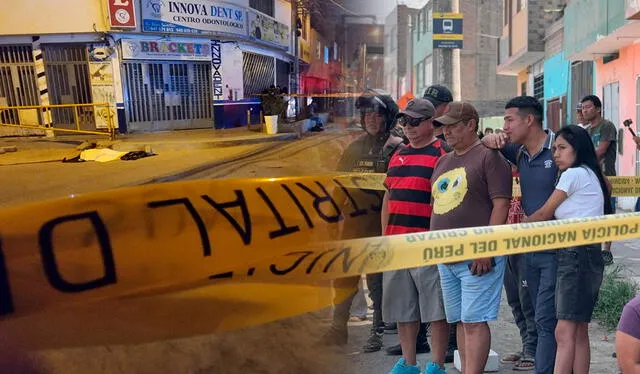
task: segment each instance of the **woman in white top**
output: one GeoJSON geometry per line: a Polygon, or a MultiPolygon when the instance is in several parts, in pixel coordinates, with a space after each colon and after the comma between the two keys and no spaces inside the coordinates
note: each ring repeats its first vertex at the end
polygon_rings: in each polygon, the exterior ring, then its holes
{"type": "MultiPolygon", "coordinates": [[[[588,329],[601,285],[604,269],[604,264],[601,253],[600,244],[587,245],[562,249],[557,252],[558,262],[555,298],[556,314],[558,321],[555,332],[557,347],[554,374],[585,374],[589,372],[590,356],[588,329]]],[[[556,135],[553,151],[554,161],[561,172],[555,190],[543,207],[529,217],[525,217],[525,222],[545,221],[553,218],[560,219],[594,217],[612,213],[610,186],[601,171],[590,136],[587,131],[578,126],[572,125],[561,129],[556,135]]]]}

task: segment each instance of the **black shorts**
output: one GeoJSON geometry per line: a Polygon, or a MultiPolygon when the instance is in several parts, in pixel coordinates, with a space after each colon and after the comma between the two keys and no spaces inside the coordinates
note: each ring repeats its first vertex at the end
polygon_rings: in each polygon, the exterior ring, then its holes
{"type": "Polygon", "coordinates": [[[556,312],[558,320],[568,320],[582,322],[590,322],[597,300],[604,273],[604,262],[602,257],[600,244],[585,245],[558,250],[558,257],[556,291],[556,312]]]}

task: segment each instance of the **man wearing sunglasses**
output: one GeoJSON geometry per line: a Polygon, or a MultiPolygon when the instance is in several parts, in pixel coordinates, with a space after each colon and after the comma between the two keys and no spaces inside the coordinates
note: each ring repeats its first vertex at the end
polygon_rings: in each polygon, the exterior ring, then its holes
{"type": "MultiPolygon", "coordinates": [[[[395,119],[399,108],[389,94],[381,90],[370,89],[364,92],[356,101],[356,107],[360,114],[361,125],[365,133],[351,144],[344,152],[338,166],[338,171],[343,172],[372,173],[385,173],[390,157],[403,139],[390,139],[390,130],[395,124],[395,119]]],[[[367,274],[367,287],[373,303],[373,322],[370,335],[363,347],[365,353],[379,351],[382,347],[382,339],[385,324],[382,319],[382,273],[367,274]]],[[[350,315],[350,309],[356,294],[354,294],[343,302],[335,306],[332,326],[324,338],[326,343],[342,345],[347,344],[348,334],[347,325],[350,315]]],[[[341,233],[341,239],[380,236],[380,217],[371,211],[370,218],[370,224],[360,225],[356,228],[343,227],[341,233]]],[[[337,279],[340,284],[357,290],[361,277],[337,279]]],[[[379,191],[370,191],[371,194],[379,194],[379,191]]]]}
{"type": "MultiPolygon", "coordinates": [[[[403,127],[404,134],[409,141],[408,145],[401,146],[391,159],[384,184],[387,190],[384,195],[381,222],[384,235],[390,235],[429,231],[430,226],[431,206],[431,175],[438,159],[447,153],[444,142],[434,136],[433,117],[436,109],[427,99],[415,99],[410,101],[405,109],[398,116],[398,124],[403,127]]],[[[383,298],[382,307],[384,320],[397,322],[399,338],[403,356],[391,370],[390,374],[418,374],[422,372],[416,356],[416,341],[421,322],[431,324],[432,338],[431,342],[432,362],[428,363],[425,370],[425,374],[437,374],[444,373],[444,363],[449,335],[449,327],[447,323],[437,267],[432,265],[383,273],[383,298]]]]}

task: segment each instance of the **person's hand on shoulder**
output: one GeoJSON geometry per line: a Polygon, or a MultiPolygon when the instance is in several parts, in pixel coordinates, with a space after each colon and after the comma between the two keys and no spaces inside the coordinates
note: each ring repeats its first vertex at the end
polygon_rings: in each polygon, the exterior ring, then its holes
{"type": "Polygon", "coordinates": [[[481,141],[487,147],[493,149],[503,149],[509,141],[508,135],[505,133],[496,133],[490,134],[484,136],[481,141]]]}

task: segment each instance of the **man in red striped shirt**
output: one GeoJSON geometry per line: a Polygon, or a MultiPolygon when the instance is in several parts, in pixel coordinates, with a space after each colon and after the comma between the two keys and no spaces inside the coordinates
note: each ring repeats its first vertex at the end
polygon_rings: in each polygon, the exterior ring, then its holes
{"type": "MultiPolygon", "coordinates": [[[[385,235],[402,234],[429,231],[432,208],[431,204],[431,175],[438,159],[448,151],[446,144],[434,136],[433,117],[436,110],[427,99],[413,99],[398,116],[398,123],[402,126],[410,144],[399,149],[390,161],[385,184],[387,190],[384,197],[382,213],[382,229],[385,235]]],[[[389,374],[421,374],[421,368],[416,358],[416,339],[421,321],[431,323],[432,342],[431,346],[433,362],[427,363],[425,374],[437,374],[444,373],[444,363],[449,335],[449,328],[446,318],[437,266],[426,266],[418,268],[387,272],[383,276],[383,320],[388,321],[397,321],[398,333],[403,355],[389,374]]]]}

